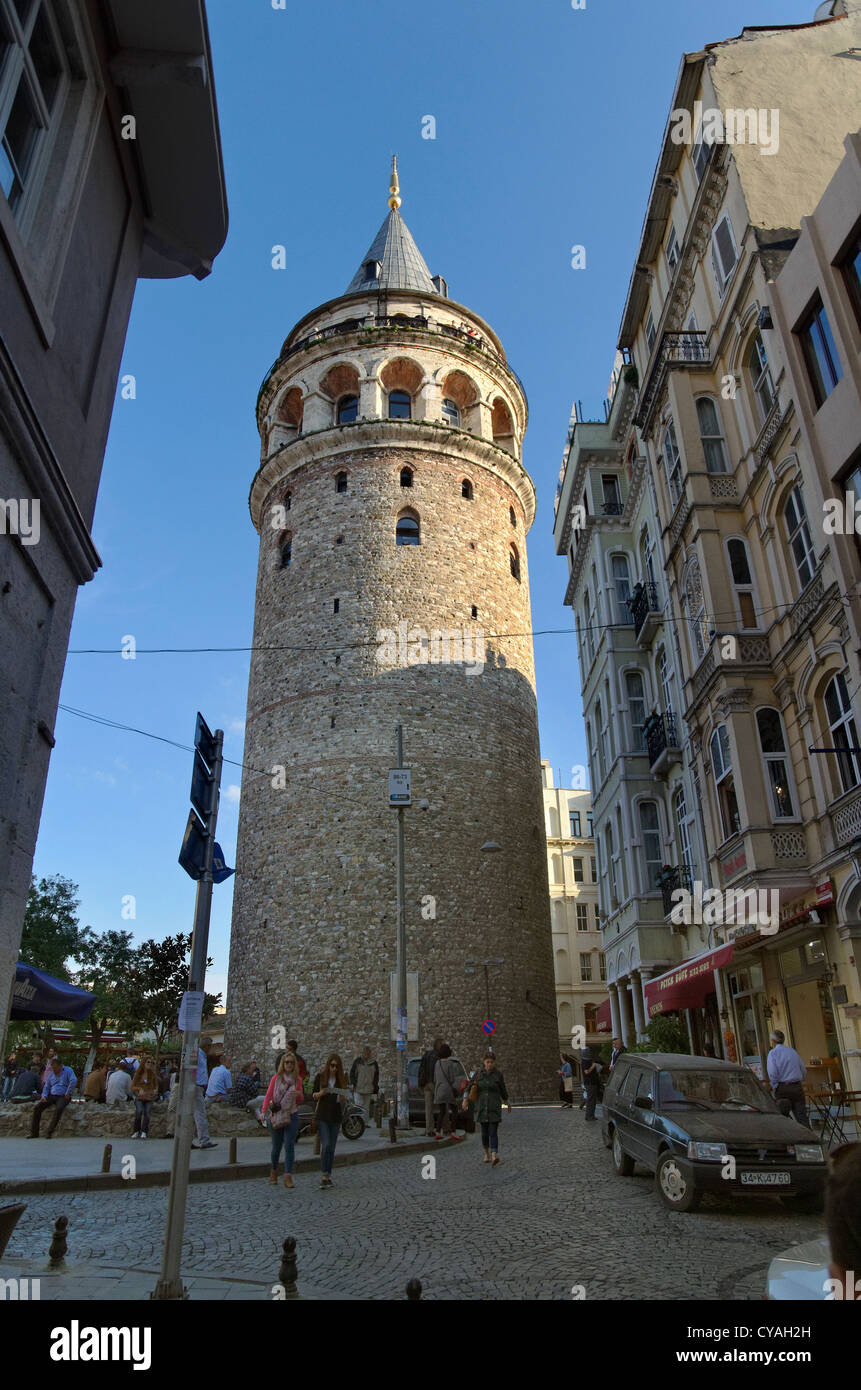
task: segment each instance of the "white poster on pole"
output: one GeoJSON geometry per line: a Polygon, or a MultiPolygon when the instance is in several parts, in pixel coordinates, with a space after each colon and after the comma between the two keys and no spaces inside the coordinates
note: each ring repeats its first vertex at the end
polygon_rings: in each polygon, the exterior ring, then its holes
{"type": "Polygon", "coordinates": [[[199,1032],[202,1024],[202,1011],[204,999],[204,991],[186,991],[182,997],[178,1017],[178,1027],[180,1032],[199,1032]]]}

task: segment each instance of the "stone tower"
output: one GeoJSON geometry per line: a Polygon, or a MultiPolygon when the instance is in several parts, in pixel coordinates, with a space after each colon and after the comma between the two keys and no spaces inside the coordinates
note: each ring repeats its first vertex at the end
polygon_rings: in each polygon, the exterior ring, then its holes
{"type": "Polygon", "coordinates": [[[489,1009],[498,1026],[493,1043],[513,1095],[522,1098],[553,1095],[557,1045],[546,856],[525,537],[535,516],[535,490],[519,459],[528,414],[524,391],[491,327],[450,297],[443,279],[432,277],[402,217],[395,166],[387,217],[346,291],[297,323],[262,386],[257,405],[262,461],[251,488],[250,510],[260,541],[228,987],[228,1052],[238,1063],[250,1057],[270,1065],[273,1027],[283,1026],[315,1068],[334,1047],[348,1064],[367,1041],[375,1048],[385,1082],[395,1073],[389,990],[396,949],[395,812],[388,807],[388,770],[395,766],[395,726],[403,725],[405,765],[411,767],[413,806],[405,812],[407,969],[418,974],[419,1020],[410,1019],[410,1058],[440,1034],[468,1066],[478,1063],[488,1040],[480,1029],[489,1009]]]}

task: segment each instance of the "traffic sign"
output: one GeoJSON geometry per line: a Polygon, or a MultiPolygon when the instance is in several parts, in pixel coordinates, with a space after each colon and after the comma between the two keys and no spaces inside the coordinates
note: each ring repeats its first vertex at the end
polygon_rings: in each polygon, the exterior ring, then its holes
{"type": "Polygon", "coordinates": [[[411,769],[394,769],[389,771],[389,806],[411,805],[411,769]]]}
{"type": "Polygon", "coordinates": [[[189,814],[179,857],[179,862],[193,880],[198,880],[204,871],[206,859],[206,829],[192,809],[189,814]]]}
{"type": "Polygon", "coordinates": [[[481,1023],[482,1031],[486,1034],[493,1034],[496,1030],[496,1024],[494,1020],[487,1018],[481,1023]]]}

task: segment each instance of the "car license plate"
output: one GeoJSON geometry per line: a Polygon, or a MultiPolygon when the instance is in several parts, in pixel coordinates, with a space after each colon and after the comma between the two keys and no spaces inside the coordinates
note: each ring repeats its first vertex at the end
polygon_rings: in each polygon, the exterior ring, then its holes
{"type": "Polygon", "coordinates": [[[751,1186],[778,1186],[789,1185],[791,1181],[791,1176],[789,1172],[755,1172],[748,1171],[740,1173],[740,1181],[742,1185],[751,1186]]]}

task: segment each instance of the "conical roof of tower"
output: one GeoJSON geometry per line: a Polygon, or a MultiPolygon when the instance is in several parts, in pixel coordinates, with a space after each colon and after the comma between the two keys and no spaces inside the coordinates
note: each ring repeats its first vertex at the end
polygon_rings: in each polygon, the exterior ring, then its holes
{"type": "Polygon", "coordinates": [[[396,289],[413,290],[432,295],[438,294],[427,265],[399,211],[393,208],[387,216],[348,287],[346,293],[378,289],[396,289]],[[368,275],[369,263],[379,263],[380,269],[377,276],[368,275]]]}
{"type": "Polygon", "coordinates": [[[346,290],[346,294],[368,290],[415,290],[425,294],[436,295],[437,291],[425,261],[399,211],[401,203],[397,170],[397,159],[393,157],[389,203],[390,211],[346,290]]]}

